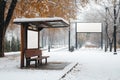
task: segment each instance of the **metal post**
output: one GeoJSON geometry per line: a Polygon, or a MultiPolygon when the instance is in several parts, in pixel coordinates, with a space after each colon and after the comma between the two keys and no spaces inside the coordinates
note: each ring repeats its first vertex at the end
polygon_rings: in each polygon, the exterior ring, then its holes
{"type": "Polygon", "coordinates": [[[77,50],[77,23],[75,23],[75,41],[76,39],[75,44],[77,50]]]}
{"type": "Polygon", "coordinates": [[[40,49],[40,31],[38,29],[38,49],[40,49]]]}
{"type": "Polygon", "coordinates": [[[50,28],[49,30],[49,34],[48,45],[48,52],[50,52],[50,28]]]}
{"type": "Polygon", "coordinates": [[[103,49],[103,30],[101,33],[101,49],[103,49]]]}
{"type": "Polygon", "coordinates": [[[69,28],[68,36],[68,40],[69,44],[68,42],[69,50],[70,52],[70,25],[69,28]]]}
{"type": "Polygon", "coordinates": [[[102,23],[101,32],[101,49],[103,49],[103,25],[102,23]]]}

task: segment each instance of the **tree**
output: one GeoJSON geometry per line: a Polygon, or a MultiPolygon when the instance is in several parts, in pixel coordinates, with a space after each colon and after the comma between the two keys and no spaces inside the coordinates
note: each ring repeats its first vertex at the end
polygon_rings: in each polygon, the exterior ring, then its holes
{"type": "MultiPolygon", "coordinates": [[[[91,0],[88,0],[88,5],[85,6],[88,6],[83,8],[87,10],[83,12],[85,14],[81,16],[83,17],[84,15],[84,20],[82,21],[87,22],[99,22],[104,23],[103,26],[103,31],[105,42],[105,43],[108,49],[108,45],[110,49],[111,52],[112,50],[114,39],[115,39],[113,35],[114,33],[114,29],[113,25],[114,27],[114,22],[116,22],[117,26],[116,24],[117,28],[117,32],[116,30],[117,36],[118,36],[120,29],[119,30],[120,23],[119,25],[120,19],[120,15],[119,13],[120,9],[119,5],[120,7],[120,2],[119,2],[120,0],[97,0],[97,2],[94,2],[93,0],[89,1],[91,0]],[[114,12],[114,6],[116,10],[116,16],[114,14],[115,10],[114,12]],[[115,18],[115,16],[116,17],[116,21],[115,18]],[[87,8],[88,7],[90,8],[87,8]]],[[[120,38],[118,37],[117,37],[117,40],[119,40],[120,38]]],[[[81,1],[83,0],[79,0],[81,1]]],[[[98,37],[97,35],[96,37],[98,37]]]]}
{"type": "Polygon", "coordinates": [[[17,36],[16,45],[16,51],[20,51],[20,41],[17,36]]]}
{"type": "Polygon", "coordinates": [[[120,0],[114,0],[112,1],[111,2],[112,5],[105,5],[106,13],[106,18],[105,16],[106,20],[105,18],[106,27],[107,41],[108,44],[109,42],[110,50],[111,52],[112,50],[113,44],[114,42],[114,52],[116,52],[116,48],[117,44],[116,46],[118,39],[119,41],[119,37],[118,36],[116,40],[116,34],[118,34],[119,30],[120,23],[119,25],[120,21],[120,17],[119,19],[120,15],[119,16],[120,5],[120,0]]]}
{"type": "Polygon", "coordinates": [[[10,41],[7,40],[7,37],[5,37],[4,44],[5,44],[4,47],[4,51],[7,52],[11,51],[10,41]]]}
{"type": "Polygon", "coordinates": [[[14,36],[13,35],[11,42],[11,51],[17,51],[18,50],[18,46],[17,39],[16,40],[14,36]]]}
{"type": "MultiPolygon", "coordinates": [[[[10,1],[10,5],[8,9],[8,11],[5,17],[5,13],[6,9],[7,0],[0,0],[0,57],[4,57],[4,43],[5,33],[7,29],[13,14],[15,8],[17,3],[17,0],[14,0],[10,1]]],[[[8,1],[9,1],[10,0],[8,0],[8,1]]]]}

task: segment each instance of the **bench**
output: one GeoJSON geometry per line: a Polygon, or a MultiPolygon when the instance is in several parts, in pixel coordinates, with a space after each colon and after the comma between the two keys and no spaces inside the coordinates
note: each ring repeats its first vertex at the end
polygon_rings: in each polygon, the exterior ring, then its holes
{"type": "Polygon", "coordinates": [[[35,67],[38,67],[41,63],[42,65],[42,59],[45,59],[45,64],[47,64],[47,58],[50,56],[42,56],[42,50],[36,49],[28,49],[26,50],[25,51],[26,64],[26,67],[30,66],[30,62],[33,61],[35,61],[35,67]]]}

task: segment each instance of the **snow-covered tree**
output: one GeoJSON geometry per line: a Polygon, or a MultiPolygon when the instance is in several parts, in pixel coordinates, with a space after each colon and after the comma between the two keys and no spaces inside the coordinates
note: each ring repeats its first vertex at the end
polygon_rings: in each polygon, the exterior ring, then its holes
{"type": "MultiPolygon", "coordinates": [[[[12,17],[13,12],[17,2],[17,0],[11,0],[10,2],[10,6],[9,6],[6,14],[6,8],[7,0],[0,0],[0,57],[3,57],[4,55],[4,43],[5,33],[8,27],[10,21],[12,17]]],[[[10,0],[8,0],[8,1],[9,1],[10,0]]]]}
{"type": "MultiPolygon", "coordinates": [[[[120,7],[119,2],[119,0],[97,0],[96,2],[93,0],[89,0],[85,7],[83,7],[79,18],[82,16],[83,18],[80,20],[83,22],[99,22],[103,23],[103,29],[104,39],[105,41],[107,37],[108,42],[112,49],[113,38],[114,26],[113,28],[114,24],[114,7],[116,4],[116,12],[118,12],[117,15],[117,20],[116,18],[117,26],[117,32],[119,32],[119,15],[120,17],[119,12],[119,5],[120,7]]],[[[117,42],[119,39],[119,37],[117,37],[117,42]]],[[[98,37],[97,34],[96,37],[98,37]]],[[[98,39],[100,38],[95,38],[98,39]]],[[[93,40],[95,40],[94,38],[93,40]]]]}

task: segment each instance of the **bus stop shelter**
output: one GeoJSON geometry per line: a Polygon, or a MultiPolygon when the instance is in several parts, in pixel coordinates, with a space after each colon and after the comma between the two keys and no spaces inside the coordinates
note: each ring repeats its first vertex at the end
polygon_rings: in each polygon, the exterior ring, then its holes
{"type": "Polygon", "coordinates": [[[21,25],[21,54],[20,63],[20,67],[23,68],[24,66],[25,59],[24,61],[24,59],[25,53],[24,53],[27,48],[28,48],[27,43],[27,31],[30,30],[38,32],[38,50],[40,46],[39,44],[40,42],[39,38],[41,36],[39,35],[40,31],[44,28],[62,28],[69,27],[69,23],[65,20],[63,18],[57,17],[52,17],[54,18],[50,17],[52,18],[18,18],[14,19],[14,23],[20,25],[21,25]]]}

